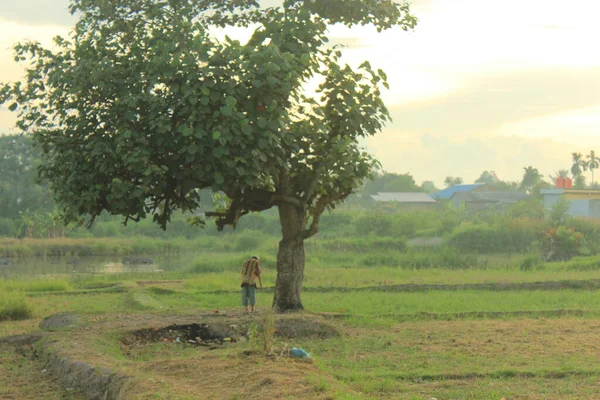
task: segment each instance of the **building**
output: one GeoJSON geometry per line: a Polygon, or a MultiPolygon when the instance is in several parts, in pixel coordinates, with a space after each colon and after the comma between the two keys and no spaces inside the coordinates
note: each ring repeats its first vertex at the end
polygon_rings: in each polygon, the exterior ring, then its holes
{"type": "Polygon", "coordinates": [[[544,197],[544,204],[545,210],[550,211],[561,199],[565,199],[569,204],[569,215],[575,217],[585,217],[600,218],[600,190],[596,189],[587,189],[557,188],[550,189],[542,189],[541,193],[544,197]]]}
{"type": "Polygon", "coordinates": [[[468,213],[485,212],[501,212],[508,206],[528,198],[527,194],[523,192],[496,192],[492,191],[486,192],[480,192],[472,191],[470,192],[460,192],[454,193],[450,199],[451,203],[456,208],[465,207],[465,209],[468,213]]]}
{"type": "Polygon", "coordinates": [[[437,202],[432,197],[425,193],[419,192],[381,192],[371,196],[372,199],[379,203],[383,203],[399,205],[403,207],[413,208],[431,209],[437,207],[437,202]]]}
{"type": "Polygon", "coordinates": [[[489,185],[482,183],[475,183],[477,184],[472,184],[456,185],[445,189],[431,195],[434,199],[441,200],[447,200],[451,198],[455,193],[466,192],[484,192],[495,191],[495,188],[489,185]]]}

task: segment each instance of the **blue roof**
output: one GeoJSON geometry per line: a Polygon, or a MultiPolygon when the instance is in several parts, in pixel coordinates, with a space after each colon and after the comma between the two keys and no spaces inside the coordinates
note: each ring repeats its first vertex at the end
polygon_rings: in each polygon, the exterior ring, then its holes
{"type": "Polygon", "coordinates": [[[485,185],[484,183],[479,183],[477,184],[456,185],[438,192],[431,195],[433,198],[440,199],[450,199],[455,193],[460,192],[469,192],[475,189],[485,185]]]}

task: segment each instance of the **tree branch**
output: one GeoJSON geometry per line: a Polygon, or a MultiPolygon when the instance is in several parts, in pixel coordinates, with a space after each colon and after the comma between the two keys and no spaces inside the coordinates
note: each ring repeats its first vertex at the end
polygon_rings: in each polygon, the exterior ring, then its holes
{"type": "Polygon", "coordinates": [[[327,208],[331,204],[337,201],[343,200],[353,192],[350,190],[344,190],[337,194],[327,195],[321,196],[315,205],[311,213],[312,217],[311,223],[308,229],[304,230],[301,235],[304,240],[316,234],[318,231],[320,220],[321,215],[327,208]]]}
{"type": "Polygon", "coordinates": [[[278,205],[282,203],[286,203],[294,206],[300,209],[303,209],[306,205],[306,203],[292,196],[273,194],[271,197],[272,202],[274,205],[278,205]]]}

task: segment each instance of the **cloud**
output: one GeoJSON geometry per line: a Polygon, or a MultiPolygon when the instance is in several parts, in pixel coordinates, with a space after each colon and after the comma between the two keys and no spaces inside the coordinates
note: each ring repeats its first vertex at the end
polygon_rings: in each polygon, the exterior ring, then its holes
{"type": "Polygon", "coordinates": [[[593,68],[562,68],[529,70],[473,81],[466,87],[440,98],[431,100],[392,106],[390,108],[394,121],[390,127],[399,130],[418,133],[429,132],[448,134],[475,134],[489,132],[502,126],[522,120],[545,116],[600,104],[600,66],[593,68]]]}

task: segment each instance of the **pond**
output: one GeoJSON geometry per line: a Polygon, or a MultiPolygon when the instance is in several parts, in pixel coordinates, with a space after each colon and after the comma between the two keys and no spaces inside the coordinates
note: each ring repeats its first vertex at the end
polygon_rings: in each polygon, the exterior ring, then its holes
{"type": "Polygon", "coordinates": [[[147,273],[182,270],[190,266],[198,255],[197,253],[180,253],[176,254],[160,254],[149,256],[93,256],[71,257],[56,257],[52,256],[9,259],[0,259],[0,278],[62,274],[106,274],[140,272],[147,273]]]}

